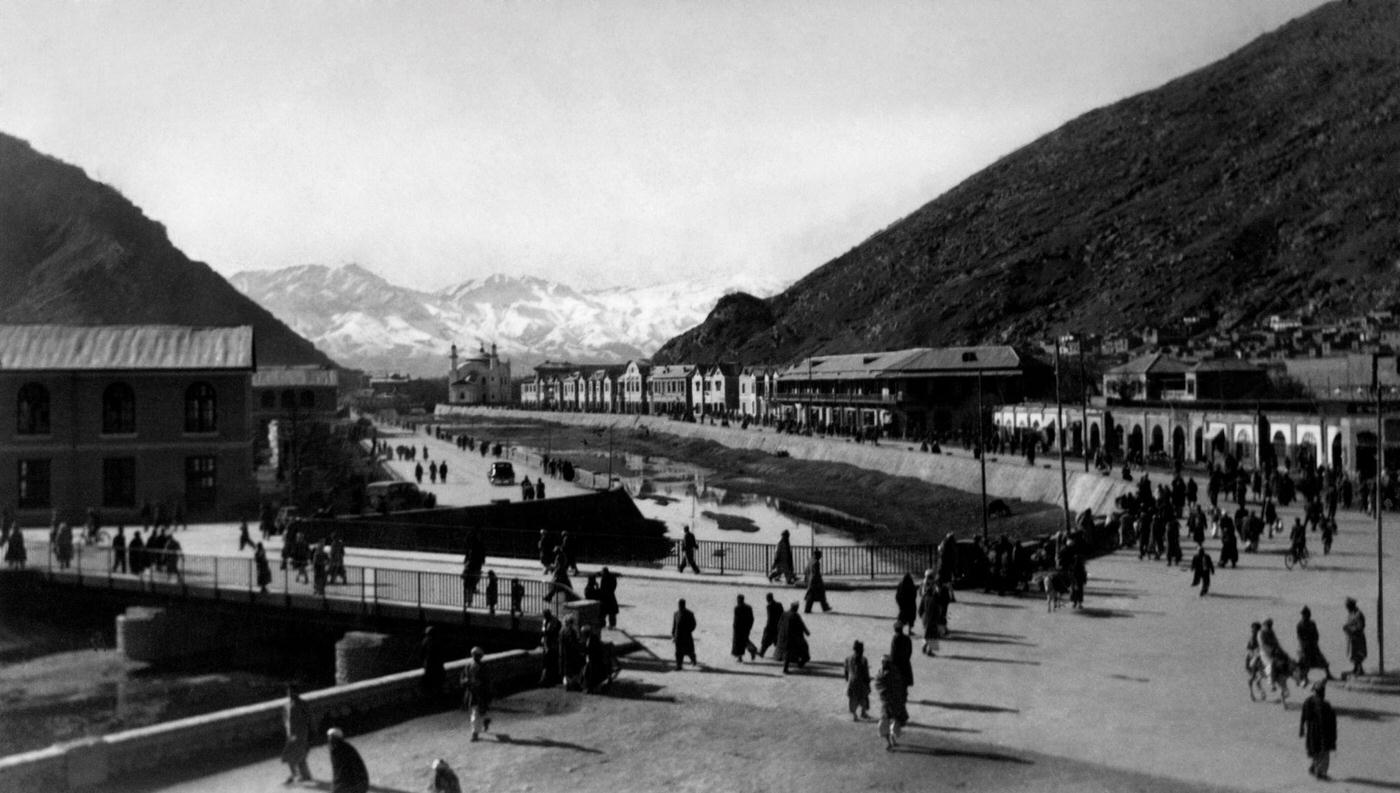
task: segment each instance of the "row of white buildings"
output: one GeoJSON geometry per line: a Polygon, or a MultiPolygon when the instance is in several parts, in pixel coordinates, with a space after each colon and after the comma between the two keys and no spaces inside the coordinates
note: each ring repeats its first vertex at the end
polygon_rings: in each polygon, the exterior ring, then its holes
{"type": "Polygon", "coordinates": [[[646,361],[635,360],[615,365],[578,365],[549,361],[536,367],[536,375],[520,383],[520,403],[524,408],[581,412],[741,417],[759,419],[775,415],[776,369],[772,367],[742,367],[732,364],[693,365],[653,365],[646,361]]]}

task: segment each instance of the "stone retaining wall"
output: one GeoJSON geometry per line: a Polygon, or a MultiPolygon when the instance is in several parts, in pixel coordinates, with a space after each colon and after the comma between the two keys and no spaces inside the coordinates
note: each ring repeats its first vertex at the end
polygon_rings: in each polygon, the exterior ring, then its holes
{"type": "MultiPolygon", "coordinates": [[[[438,421],[456,415],[530,418],[580,426],[649,427],[652,431],[716,441],[731,448],[785,453],[800,459],[842,463],[899,476],[905,476],[971,493],[980,493],[980,463],[970,456],[909,451],[910,443],[885,440],[879,444],[855,443],[839,439],[783,434],[752,425],[748,430],[677,421],[662,417],[608,414],[520,411],[452,406],[450,410],[439,410],[438,421]]],[[[988,497],[1039,502],[1054,505],[1063,503],[1058,458],[1042,459],[1032,466],[1014,457],[1005,462],[990,457],[986,465],[988,497]]],[[[1118,496],[1132,487],[1116,476],[1087,472],[1067,463],[1069,504],[1075,514],[1087,509],[1101,515],[1111,514],[1118,496]]]]}
{"type": "MultiPolygon", "coordinates": [[[[274,757],[283,743],[282,709],[285,701],[280,699],[103,736],[64,743],[41,750],[0,758],[0,791],[44,791],[50,793],[99,789],[117,780],[161,768],[168,769],[184,762],[208,763],[209,759],[264,749],[274,757]]],[[[417,714],[422,703],[419,669],[304,694],[319,735],[326,727],[382,717],[389,712],[417,714]]],[[[538,682],[542,667],[541,652],[515,650],[486,656],[485,661],[492,669],[497,690],[501,695],[530,688],[538,682]]],[[[448,681],[458,680],[464,659],[446,664],[448,681]]]]}

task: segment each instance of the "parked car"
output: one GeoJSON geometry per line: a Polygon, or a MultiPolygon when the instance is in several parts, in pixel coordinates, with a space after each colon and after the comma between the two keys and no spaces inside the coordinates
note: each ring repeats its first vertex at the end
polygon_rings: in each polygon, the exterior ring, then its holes
{"type": "Polygon", "coordinates": [[[370,483],[366,488],[366,502],[372,511],[385,512],[409,509],[432,508],[436,502],[434,494],[422,492],[415,483],[403,481],[370,483]]]}
{"type": "Polygon", "coordinates": [[[493,485],[507,486],[516,484],[516,477],[512,463],[503,461],[498,461],[491,463],[488,473],[488,480],[493,485]]]}

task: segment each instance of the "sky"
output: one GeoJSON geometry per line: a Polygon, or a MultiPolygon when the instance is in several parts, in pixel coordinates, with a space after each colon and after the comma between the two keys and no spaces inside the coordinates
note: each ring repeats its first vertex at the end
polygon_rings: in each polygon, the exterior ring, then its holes
{"type": "Polygon", "coordinates": [[[638,0],[541,2],[248,0],[211,2],[0,0],[0,132],[14,135],[116,187],[167,228],[177,247],[223,274],[304,264],[359,264],[401,285],[430,290],[497,273],[537,275],[582,288],[664,283],[693,278],[800,278],[999,158],[1086,111],[1155,86],[1210,63],[1318,4],[1320,0],[957,0],[826,2],[822,0],[638,0]]]}

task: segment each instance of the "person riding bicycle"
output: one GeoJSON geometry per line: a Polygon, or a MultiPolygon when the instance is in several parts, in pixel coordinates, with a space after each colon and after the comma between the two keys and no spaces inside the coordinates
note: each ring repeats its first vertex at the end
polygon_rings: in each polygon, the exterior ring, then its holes
{"type": "Polygon", "coordinates": [[[1296,559],[1304,559],[1307,555],[1307,550],[1306,546],[1307,534],[1306,527],[1300,518],[1295,518],[1295,523],[1291,530],[1290,539],[1290,546],[1289,553],[1296,559]]]}

